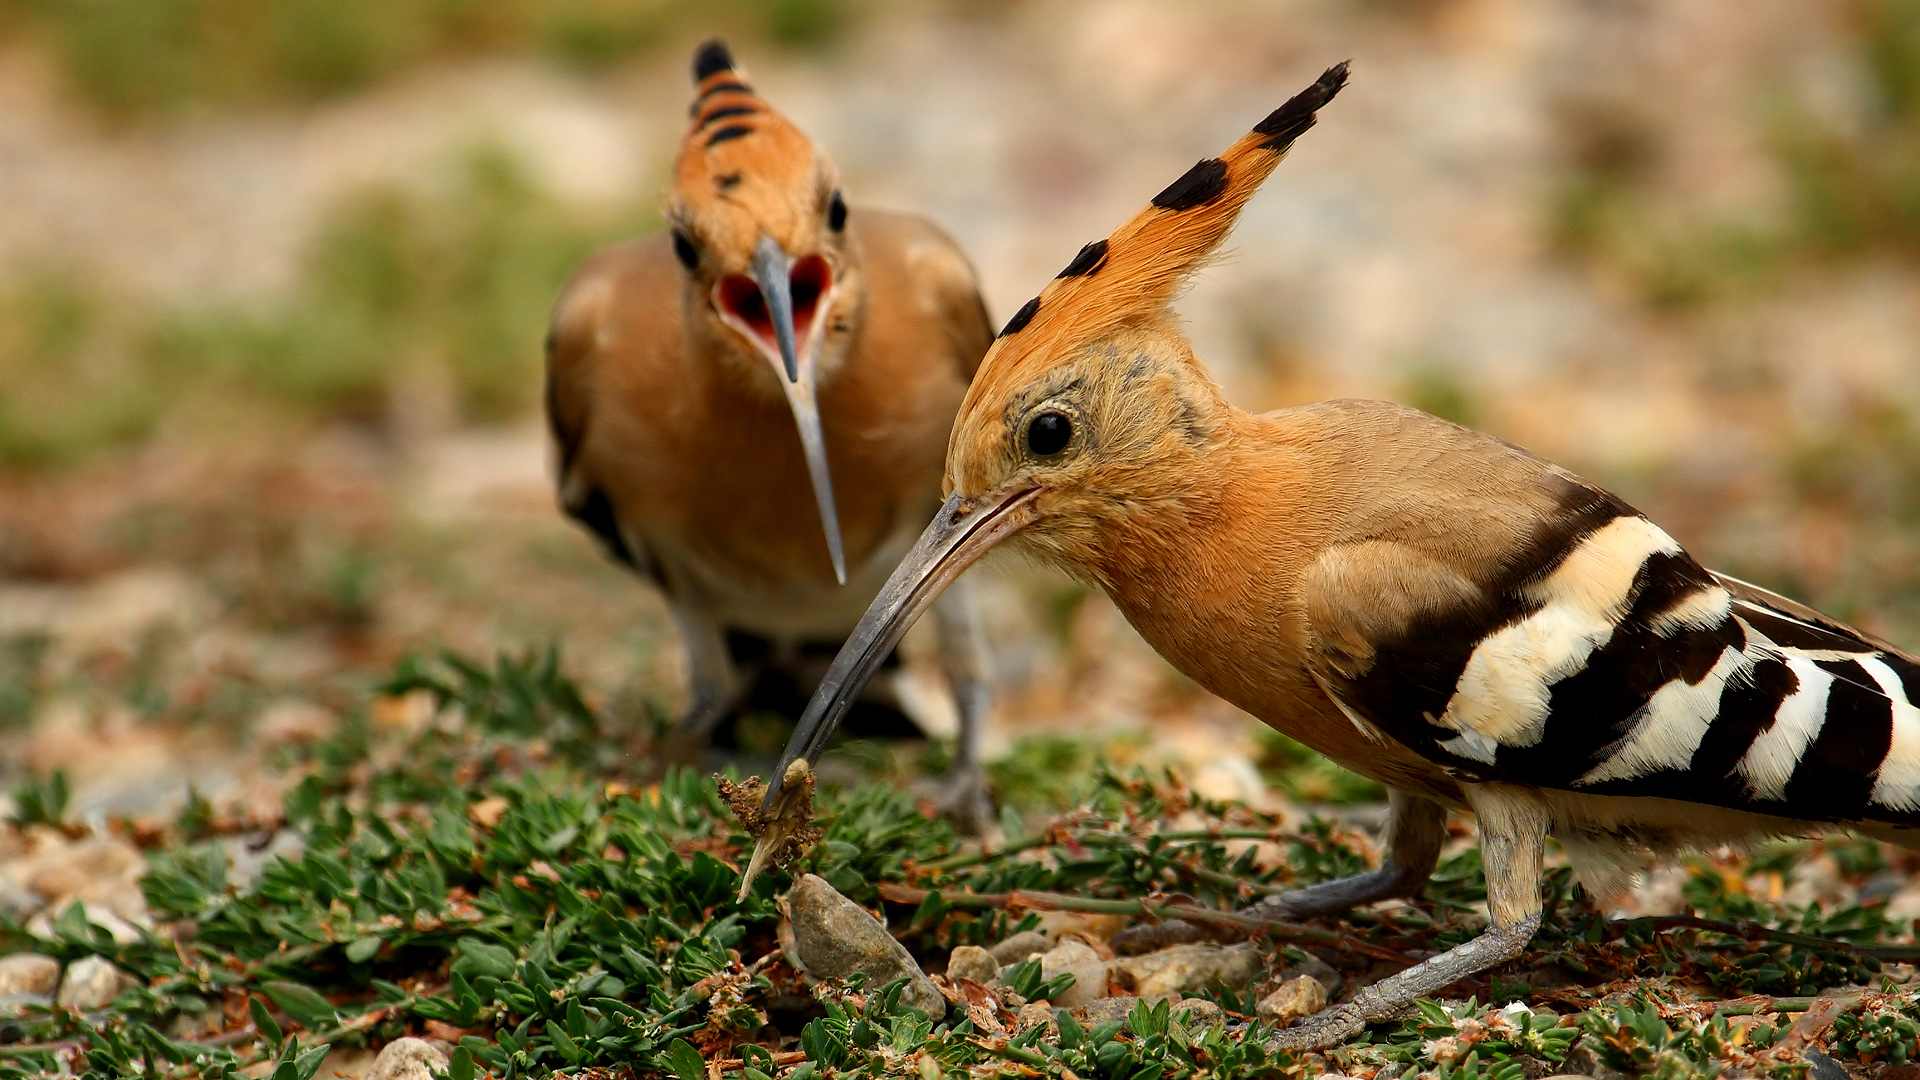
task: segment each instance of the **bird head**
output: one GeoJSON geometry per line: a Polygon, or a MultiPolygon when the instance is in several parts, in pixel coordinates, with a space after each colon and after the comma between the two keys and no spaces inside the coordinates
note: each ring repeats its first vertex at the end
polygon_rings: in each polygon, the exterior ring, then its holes
{"type": "Polygon", "coordinates": [[[689,124],[677,157],[667,215],[674,251],[687,276],[686,305],[705,337],[725,343],[720,352],[770,372],[786,397],[798,426],[837,578],[845,583],[844,556],[817,406],[820,373],[843,356],[852,329],[849,315],[860,297],[858,257],[848,235],[848,211],[834,166],[798,128],[760,99],[722,42],[701,45],[693,61],[694,98],[689,124]]]}
{"type": "Polygon", "coordinates": [[[800,757],[816,761],[854,696],[907,629],[953,580],[994,546],[1010,538],[1068,565],[1086,565],[1103,544],[1113,544],[1114,524],[1143,513],[1180,510],[1181,471],[1165,465],[1217,438],[1218,391],[1168,309],[1174,297],[1224,240],[1247,201],[1345,83],[1348,66],[1342,62],[1269,115],[1218,157],[1198,162],[1109,237],[1086,245],[1054,280],[1013,316],[979,366],[950,436],[946,475],[949,497],[848,638],[797,727],[775,776],[800,757]]]}

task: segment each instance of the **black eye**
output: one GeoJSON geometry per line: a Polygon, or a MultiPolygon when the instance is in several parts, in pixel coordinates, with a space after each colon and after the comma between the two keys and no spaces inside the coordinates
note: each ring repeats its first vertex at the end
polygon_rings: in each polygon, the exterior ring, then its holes
{"type": "Polygon", "coordinates": [[[835,190],[830,199],[827,214],[827,218],[830,229],[838,233],[844,229],[848,212],[846,204],[840,191],[835,190]]]}
{"type": "Polygon", "coordinates": [[[1027,431],[1027,443],[1031,452],[1038,457],[1052,457],[1065,449],[1072,437],[1072,424],[1068,417],[1059,412],[1049,411],[1039,414],[1030,421],[1027,431]]]}
{"type": "Polygon", "coordinates": [[[672,233],[672,242],[676,256],[686,269],[692,270],[697,267],[699,260],[699,253],[690,237],[680,230],[675,228],[672,233]]]}

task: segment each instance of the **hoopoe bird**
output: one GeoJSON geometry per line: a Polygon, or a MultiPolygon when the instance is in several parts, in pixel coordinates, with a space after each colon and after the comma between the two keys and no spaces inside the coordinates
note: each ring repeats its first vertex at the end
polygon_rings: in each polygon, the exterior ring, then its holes
{"type": "Polygon", "coordinates": [[[1171,299],[1224,239],[1245,203],[1347,79],[1343,63],[1263,120],[1219,157],[1200,161],[1109,238],[1088,244],[1002,331],[966,396],[947,451],[948,499],[856,628],[802,718],[766,798],[771,808],[799,759],[811,761],[878,657],[963,569],[1003,541],[1100,585],[1156,650],[1207,689],[1391,792],[1384,866],[1364,875],[1281,894],[1270,906],[1281,917],[1305,917],[1417,892],[1437,864],[1448,809],[1471,811],[1479,822],[1492,925],[1479,937],[1362,990],[1355,999],[1278,1034],[1279,1045],[1321,1049],[1459,980],[1520,956],[1541,923],[1544,840],[1558,837],[1587,886],[1608,893],[1652,856],[1684,847],[1841,826],[1914,847],[1920,799],[1920,662],[1887,644],[1792,601],[1704,568],[1664,531],[1614,495],[1512,445],[1409,408],[1375,401],[1326,401],[1253,416],[1228,404],[1167,309],[1171,299]]]}
{"type": "MultiPolygon", "coordinates": [[[[948,236],[922,217],[848,205],[833,164],[800,130],[757,95],[724,44],[703,44],[693,59],[695,95],[674,167],[666,231],[601,250],[577,268],[557,302],[548,336],[546,401],[562,507],[620,562],[661,588],[688,651],[692,700],[673,732],[677,753],[698,752],[747,688],[728,646],[729,635],[753,635],[775,645],[775,659],[793,662],[802,643],[839,644],[940,504],[944,446],[960,401],[993,335],[971,264],[948,236]]],[[[947,797],[955,809],[976,817],[985,788],[978,760],[978,729],[986,703],[979,634],[964,596],[937,610],[940,654],[960,723],[957,764],[947,797]]]]}

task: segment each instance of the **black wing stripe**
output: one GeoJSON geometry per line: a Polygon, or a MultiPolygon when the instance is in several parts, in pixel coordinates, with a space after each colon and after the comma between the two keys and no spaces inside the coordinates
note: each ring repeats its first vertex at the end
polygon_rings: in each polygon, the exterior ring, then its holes
{"type": "Polygon", "coordinates": [[[1785,792],[1784,802],[1794,807],[1796,815],[1845,820],[1859,817],[1866,809],[1878,771],[1890,747],[1892,735],[1892,703],[1854,661],[1816,661],[1817,666],[1836,677],[1828,692],[1824,723],[1818,736],[1802,755],[1785,792]],[[1807,810],[1817,808],[1821,813],[1807,816],[1807,810]]]}

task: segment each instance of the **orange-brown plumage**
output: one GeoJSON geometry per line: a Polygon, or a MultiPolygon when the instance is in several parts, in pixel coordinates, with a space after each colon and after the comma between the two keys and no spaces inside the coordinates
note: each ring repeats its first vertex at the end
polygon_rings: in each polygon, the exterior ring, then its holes
{"type": "Polygon", "coordinates": [[[1003,330],[968,391],[948,446],[946,503],[863,617],[802,719],[776,777],[796,758],[815,756],[876,659],[960,571],[1003,541],[1101,585],[1146,640],[1191,678],[1260,719],[1390,789],[1389,853],[1380,870],[1270,898],[1283,918],[1317,914],[1417,891],[1436,865],[1449,806],[1479,818],[1492,924],[1483,935],[1365,989],[1351,1002],[1278,1037],[1282,1046],[1326,1046],[1523,951],[1540,923],[1542,858],[1551,829],[1589,886],[1604,891],[1648,856],[1680,847],[1843,825],[1920,848],[1920,659],[1785,599],[1703,568],[1658,526],[1616,497],[1514,446],[1414,410],[1382,402],[1332,400],[1253,416],[1227,403],[1167,309],[1176,291],[1222,240],[1248,197],[1346,80],[1340,64],[1229,148],[1190,171],[1108,239],[1089,245],[1003,330]]]}
{"type": "Polygon", "coordinates": [[[691,650],[695,698],[687,720],[690,731],[709,729],[739,689],[720,635],[736,629],[784,642],[841,638],[939,504],[942,461],[953,416],[992,334],[970,265],[953,242],[931,223],[910,215],[846,206],[832,162],[753,90],[722,48],[711,44],[696,57],[696,99],[678,156],[667,211],[669,231],[602,250],[577,269],[557,304],[549,340],[548,412],[557,447],[562,502],[620,557],[663,587],[691,650]]]}

